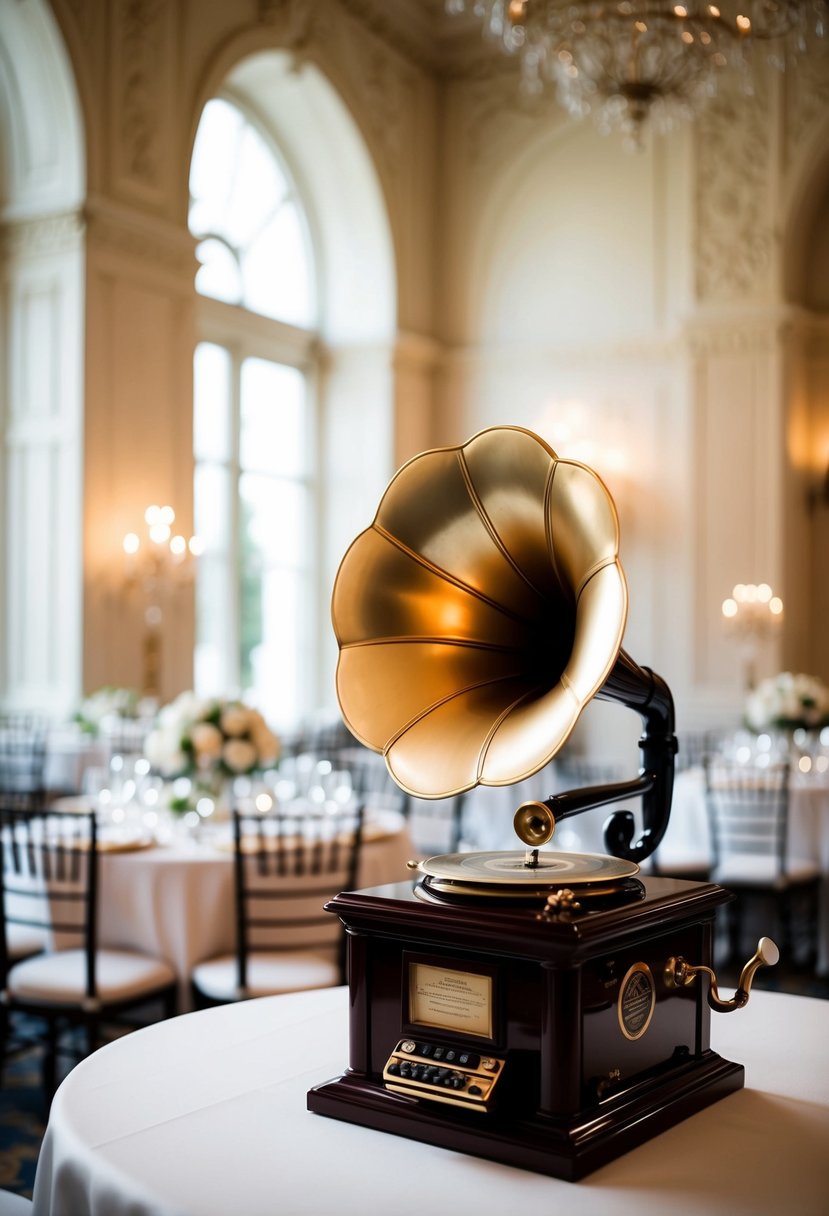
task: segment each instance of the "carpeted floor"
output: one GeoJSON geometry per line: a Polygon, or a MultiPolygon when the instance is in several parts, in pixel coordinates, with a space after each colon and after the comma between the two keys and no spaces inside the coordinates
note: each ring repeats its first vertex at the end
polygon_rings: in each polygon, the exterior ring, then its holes
{"type": "Polygon", "coordinates": [[[34,1049],[8,1063],[4,1071],[2,1088],[0,1092],[0,1188],[31,1197],[39,1152],[46,1124],[46,1111],[40,1083],[38,1054],[34,1049]]]}

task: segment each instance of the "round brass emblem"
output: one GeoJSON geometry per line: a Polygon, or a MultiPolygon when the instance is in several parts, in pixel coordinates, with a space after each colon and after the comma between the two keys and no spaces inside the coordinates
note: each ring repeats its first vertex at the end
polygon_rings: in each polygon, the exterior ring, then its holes
{"type": "Polygon", "coordinates": [[[630,1040],[637,1040],[647,1031],[654,1011],[656,996],[655,985],[651,971],[647,964],[640,962],[630,967],[621,983],[617,1003],[617,1014],[620,1028],[625,1037],[630,1040]]]}

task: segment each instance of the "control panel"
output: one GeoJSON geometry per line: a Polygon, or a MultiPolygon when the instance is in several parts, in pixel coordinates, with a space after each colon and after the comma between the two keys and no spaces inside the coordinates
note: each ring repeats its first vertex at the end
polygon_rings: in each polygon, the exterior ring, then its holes
{"type": "Polygon", "coordinates": [[[391,1091],[423,1099],[446,1103],[484,1113],[492,1107],[494,1089],[503,1073],[504,1059],[482,1054],[462,1046],[430,1043],[407,1038],[400,1041],[390,1056],[383,1070],[384,1086],[391,1091]]]}

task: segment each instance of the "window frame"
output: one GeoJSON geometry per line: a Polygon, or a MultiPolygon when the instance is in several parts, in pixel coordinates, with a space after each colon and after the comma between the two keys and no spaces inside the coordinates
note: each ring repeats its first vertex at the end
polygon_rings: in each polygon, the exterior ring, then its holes
{"type": "MultiPolygon", "coordinates": [[[[258,358],[297,369],[305,376],[307,405],[305,421],[309,458],[308,492],[311,506],[308,565],[310,572],[309,601],[305,607],[303,636],[298,642],[306,657],[300,682],[304,695],[294,714],[298,722],[316,706],[319,675],[314,657],[320,628],[321,597],[320,578],[321,533],[324,505],[320,476],[319,370],[321,346],[316,333],[251,312],[242,307],[199,294],[196,315],[196,347],[206,342],[227,350],[230,363],[230,423],[231,449],[225,466],[229,473],[229,498],[231,549],[229,554],[231,574],[228,598],[228,637],[225,657],[227,669],[240,693],[244,691],[241,686],[241,576],[239,527],[240,513],[239,482],[243,471],[240,462],[241,367],[247,358],[258,358]]],[[[296,723],[280,723],[284,727],[296,723]]]]}

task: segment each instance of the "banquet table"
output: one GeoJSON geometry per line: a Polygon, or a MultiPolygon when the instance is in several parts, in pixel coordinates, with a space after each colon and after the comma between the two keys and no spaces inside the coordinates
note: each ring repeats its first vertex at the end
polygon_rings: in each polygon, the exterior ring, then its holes
{"type": "MultiPolygon", "coordinates": [[[[230,826],[224,828],[200,838],[179,837],[148,847],[103,849],[99,857],[98,938],[100,946],[140,951],[167,960],[174,968],[179,979],[178,1006],[180,1013],[191,1007],[189,976],[195,963],[235,949],[234,874],[230,826]]],[[[377,810],[366,823],[357,882],[360,887],[380,885],[408,877],[406,862],[415,855],[406,823],[398,813],[377,810]]]]}
{"type": "Polygon", "coordinates": [[[826,1216],[829,1185],[829,1074],[824,1066],[829,1002],[755,990],[745,1011],[713,1019],[712,1048],[746,1066],[746,1086],[576,1183],[569,1183],[308,1113],[307,1089],[341,1072],[347,1060],[348,992],[342,988],[261,999],[182,1016],[124,1037],[94,1053],[70,1073],[55,1096],[37,1168],[33,1216],[185,1216],[323,1216],[420,1215],[436,1206],[466,1216],[500,1216],[509,1211],[538,1216],[564,1211],[573,1216],[737,1216],[797,1212],[798,1216],[826,1216]]]}

